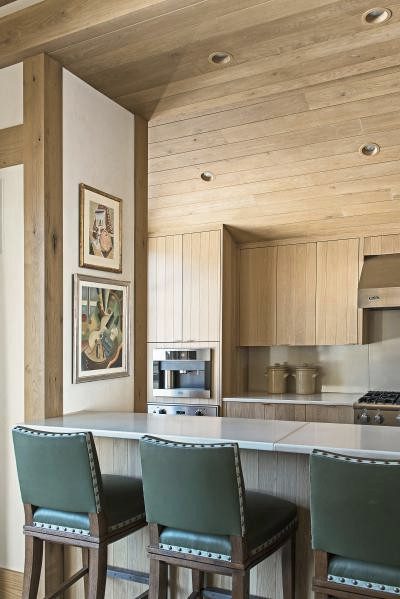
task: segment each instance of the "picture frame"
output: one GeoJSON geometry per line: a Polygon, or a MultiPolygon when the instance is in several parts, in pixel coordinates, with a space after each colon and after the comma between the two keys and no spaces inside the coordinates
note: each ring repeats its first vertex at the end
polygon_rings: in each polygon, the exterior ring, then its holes
{"type": "Polygon", "coordinates": [[[81,183],[79,187],[79,202],[80,206],[79,229],[79,240],[80,260],[79,265],[82,267],[118,273],[122,273],[122,200],[116,197],[85,184],[81,183]]]}
{"type": "Polygon", "coordinates": [[[73,382],[78,383],[129,376],[130,348],[130,282],[114,280],[75,274],[73,278],[74,294],[73,319],[73,382]]]}

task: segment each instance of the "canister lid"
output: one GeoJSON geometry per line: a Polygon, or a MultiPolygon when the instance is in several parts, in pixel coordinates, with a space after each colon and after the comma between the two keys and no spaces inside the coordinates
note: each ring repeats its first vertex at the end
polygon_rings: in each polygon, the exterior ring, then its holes
{"type": "Polygon", "coordinates": [[[280,364],[281,363],[276,363],[273,365],[267,366],[266,370],[270,370],[274,371],[278,370],[287,371],[288,369],[288,367],[286,363],[280,364]]]}
{"type": "Polygon", "coordinates": [[[313,365],[307,364],[309,363],[304,363],[304,364],[296,366],[295,369],[296,371],[301,370],[308,370],[317,371],[318,369],[318,367],[313,365]]]}

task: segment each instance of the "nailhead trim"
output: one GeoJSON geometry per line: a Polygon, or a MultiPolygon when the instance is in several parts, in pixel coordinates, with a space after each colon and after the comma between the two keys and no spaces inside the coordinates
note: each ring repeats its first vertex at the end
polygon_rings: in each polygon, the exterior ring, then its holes
{"type": "Polygon", "coordinates": [[[290,531],[295,529],[297,525],[297,518],[293,519],[285,528],[281,530],[272,537],[265,542],[258,546],[250,552],[250,555],[254,555],[266,548],[272,545],[288,534],[290,531]]]}
{"type": "Polygon", "coordinates": [[[349,586],[358,587],[390,593],[397,595],[400,595],[400,587],[389,586],[380,583],[354,579],[336,576],[332,575],[328,575],[327,580],[329,582],[333,582],[337,584],[347,585],[349,586]]]}
{"type": "Polygon", "coordinates": [[[121,522],[109,527],[108,530],[111,531],[117,530],[122,528],[137,521],[141,520],[145,520],[145,513],[141,513],[141,514],[121,522]]]}
{"type": "Polygon", "coordinates": [[[238,445],[235,443],[216,443],[212,444],[190,443],[180,443],[145,435],[142,440],[156,444],[161,444],[167,446],[179,446],[189,448],[207,448],[230,447],[234,448],[234,454],[236,477],[238,488],[239,503],[241,526],[241,532],[243,538],[246,534],[246,527],[244,503],[244,491],[242,486],[241,465],[238,445]]]}
{"type": "Polygon", "coordinates": [[[34,521],[36,522],[33,522],[33,526],[46,529],[54,530],[62,532],[75,533],[75,534],[88,535],[90,534],[89,530],[82,529],[78,529],[51,524],[38,522],[34,521]]]}
{"type": "Polygon", "coordinates": [[[179,546],[175,546],[167,544],[159,543],[159,548],[165,550],[181,553],[188,554],[193,554],[198,556],[230,562],[231,560],[231,556],[205,551],[200,550],[192,548],[188,548],[179,546]]]}
{"type": "Polygon", "coordinates": [[[359,463],[371,464],[400,466],[400,460],[386,460],[382,459],[366,458],[354,457],[335,453],[322,450],[316,450],[316,449],[312,451],[313,455],[317,455],[335,459],[342,462],[359,463]]]}

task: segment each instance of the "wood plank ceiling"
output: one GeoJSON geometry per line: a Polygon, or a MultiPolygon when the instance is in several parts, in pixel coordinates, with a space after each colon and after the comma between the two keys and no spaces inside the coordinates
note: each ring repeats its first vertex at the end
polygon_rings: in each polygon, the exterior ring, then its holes
{"type": "Polygon", "coordinates": [[[149,119],[149,231],[160,234],[214,227],[224,223],[231,226],[239,239],[299,237],[336,234],[380,233],[400,226],[400,5],[393,0],[382,0],[393,16],[384,24],[366,24],[361,16],[376,5],[374,0],[159,0],[141,18],[82,41],[70,41],[50,50],[50,54],[79,76],[123,106],[149,119]],[[212,51],[228,51],[233,57],[228,65],[214,65],[207,60],[212,51]],[[364,142],[378,142],[381,152],[371,158],[358,153],[364,142]],[[207,183],[199,175],[210,170],[216,177],[207,183]]]}

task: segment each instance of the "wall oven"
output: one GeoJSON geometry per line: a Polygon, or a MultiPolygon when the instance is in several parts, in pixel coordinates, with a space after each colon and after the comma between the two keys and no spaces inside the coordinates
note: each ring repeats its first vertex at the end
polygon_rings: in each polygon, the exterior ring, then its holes
{"type": "Polygon", "coordinates": [[[153,349],[153,398],[161,397],[176,398],[188,398],[209,399],[211,396],[211,348],[189,349],[174,349],[153,349]]]}

